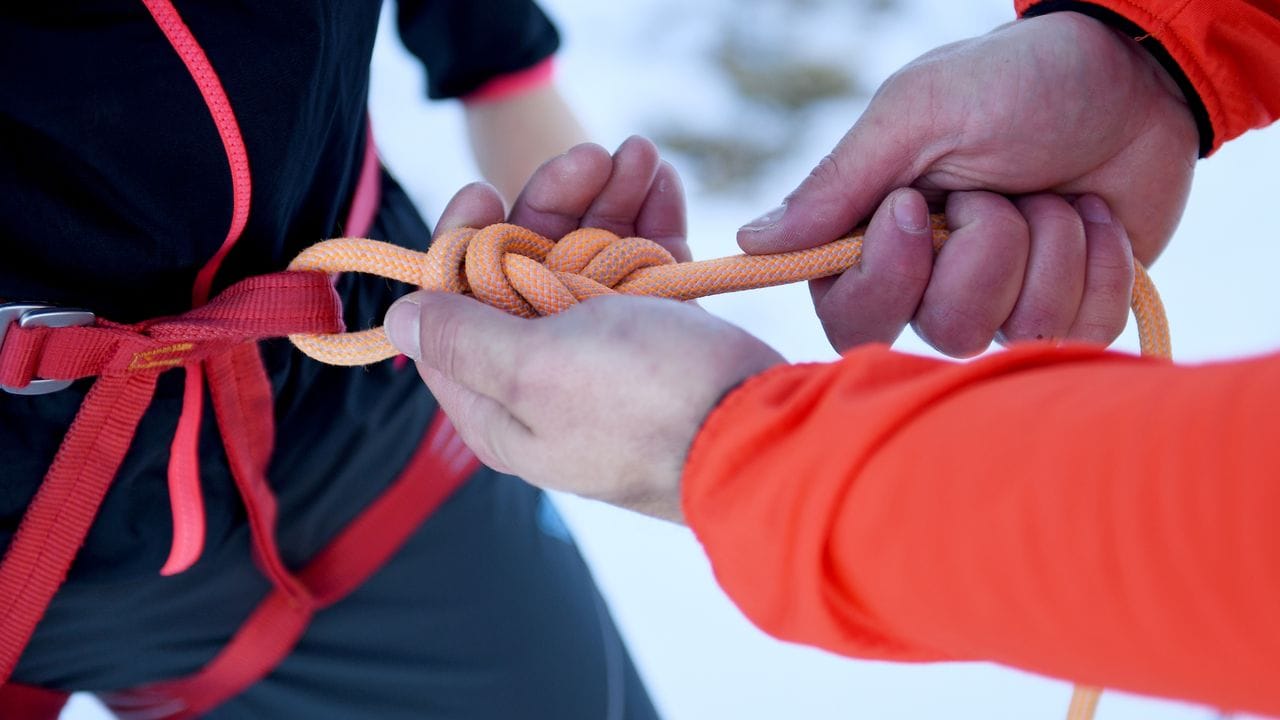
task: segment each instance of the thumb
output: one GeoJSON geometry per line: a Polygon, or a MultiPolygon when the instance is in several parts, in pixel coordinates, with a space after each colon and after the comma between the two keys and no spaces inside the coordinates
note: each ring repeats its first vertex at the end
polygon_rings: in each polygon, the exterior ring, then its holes
{"type": "Polygon", "coordinates": [[[892,100],[873,100],[867,111],[826,157],[822,159],[803,182],[776,208],[740,229],[737,237],[740,247],[749,254],[768,254],[815,247],[838,239],[870,216],[892,189],[912,184],[916,177],[914,159],[922,144],[911,122],[895,121],[893,115],[903,115],[892,100]]]}
{"type": "Polygon", "coordinates": [[[517,383],[517,364],[528,330],[526,322],[472,299],[457,294],[419,291],[401,298],[388,311],[384,323],[388,338],[393,346],[422,365],[436,370],[448,379],[467,389],[490,397],[507,406],[514,396],[517,383]]]}

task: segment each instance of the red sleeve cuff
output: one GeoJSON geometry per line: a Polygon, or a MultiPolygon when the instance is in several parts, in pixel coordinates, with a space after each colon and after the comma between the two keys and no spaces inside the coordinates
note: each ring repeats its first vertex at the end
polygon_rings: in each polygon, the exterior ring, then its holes
{"type": "Polygon", "coordinates": [[[550,85],[554,76],[554,57],[549,57],[528,68],[493,78],[462,98],[463,102],[468,104],[492,102],[510,99],[516,96],[550,85]]]}

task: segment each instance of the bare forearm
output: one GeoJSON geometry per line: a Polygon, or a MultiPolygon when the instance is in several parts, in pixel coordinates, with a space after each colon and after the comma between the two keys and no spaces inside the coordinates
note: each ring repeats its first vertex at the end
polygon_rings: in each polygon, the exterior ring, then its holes
{"type": "Polygon", "coordinates": [[[586,133],[572,111],[554,86],[548,85],[513,97],[466,104],[468,130],[474,155],[485,179],[497,187],[510,205],[536,168],[548,159],[586,140],[586,133]]]}

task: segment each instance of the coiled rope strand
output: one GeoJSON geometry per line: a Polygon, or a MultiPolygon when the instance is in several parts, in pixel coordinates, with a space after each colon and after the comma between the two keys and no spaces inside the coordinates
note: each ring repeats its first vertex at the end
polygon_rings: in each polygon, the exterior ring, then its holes
{"type": "MultiPolygon", "coordinates": [[[[860,263],[864,229],[820,247],[771,255],[742,255],[680,264],[658,244],[641,238],[622,238],[600,229],[580,229],[555,242],[516,225],[498,224],[477,230],[466,228],[446,232],[424,253],[378,241],[358,238],[339,238],[324,241],[304,250],[290,265],[289,270],[323,272],[360,272],[393,279],[428,290],[470,294],[491,305],[523,317],[554,314],[590,297],[615,293],[652,296],[686,300],[837,275],[860,263]]],[[[362,331],[330,335],[294,335],[289,338],[305,354],[327,364],[349,366],[372,364],[397,354],[380,327],[362,331]]],[[[1136,263],[1132,303],[1143,355],[1169,358],[1171,353],[1167,319],[1156,289],[1141,265],[1136,263]]],[[[933,215],[934,250],[940,250],[948,238],[943,215],[933,215]]]]}

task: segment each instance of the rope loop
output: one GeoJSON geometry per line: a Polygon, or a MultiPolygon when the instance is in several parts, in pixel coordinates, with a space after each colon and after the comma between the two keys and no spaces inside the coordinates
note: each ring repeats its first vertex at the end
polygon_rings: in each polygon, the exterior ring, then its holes
{"type": "MultiPolygon", "coordinates": [[[[361,272],[396,280],[428,290],[469,294],[510,314],[530,318],[558,313],[581,301],[602,295],[619,293],[689,300],[716,294],[772,286],[836,275],[859,264],[865,229],[819,247],[771,255],[737,256],[681,264],[659,244],[639,237],[622,238],[604,229],[586,228],[573,231],[556,242],[523,227],[503,223],[478,229],[461,228],[443,232],[425,253],[368,239],[340,238],[324,241],[305,250],[289,265],[290,270],[330,273],[361,272]]],[[[370,364],[397,355],[380,327],[359,332],[327,335],[290,335],[290,339],[304,354],[327,364],[350,366],[370,364]]],[[[1144,354],[1168,358],[1170,353],[1167,323],[1159,296],[1142,267],[1135,263],[1134,309],[1144,354]]],[[[932,215],[934,250],[940,251],[948,237],[944,215],[932,215]]]]}

